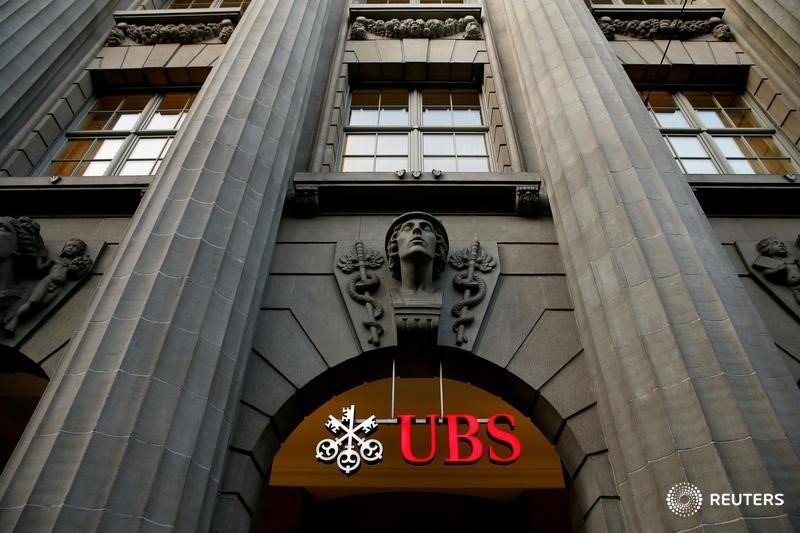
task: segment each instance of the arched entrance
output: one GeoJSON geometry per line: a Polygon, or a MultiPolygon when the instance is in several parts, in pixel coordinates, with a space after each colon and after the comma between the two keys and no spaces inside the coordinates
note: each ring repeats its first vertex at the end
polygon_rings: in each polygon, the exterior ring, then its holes
{"type": "MultiPolygon", "coordinates": [[[[362,501],[366,509],[379,510],[395,506],[395,502],[437,502],[439,506],[481,511],[482,515],[492,516],[500,510],[504,516],[525,516],[512,524],[515,530],[535,530],[528,515],[538,507],[562,510],[556,520],[561,527],[568,522],[573,530],[612,530],[621,525],[621,510],[595,403],[591,404],[566,418],[561,416],[563,399],[551,397],[550,389],[562,394],[580,394],[557,381],[557,388],[536,390],[515,374],[484,359],[464,351],[439,349],[433,354],[398,354],[396,349],[386,348],[353,357],[319,374],[299,389],[291,389],[287,380],[259,354],[248,370],[243,397],[214,513],[214,531],[261,531],[269,512],[296,510],[289,513],[321,516],[338,504],[351,507],[362,501]],[[478,389],[502,405],[509,405],[549,443],[558,457],[549,463],[552,473],[561,469],[563,488],[508,483],[490,495],[483,486],[477,491],[442,490],[442,485],[433,490],[413,481],[414,487],[395,485],[382,492],[371,490],[352,493],[338,489],[327,492],[315,489],[309,491],[301,484],[282,490],[270,489],[273,462],[280,466],[279,450],[290,443],[296,428],[303,434],[307,415],[310,428],[318,428],[315,439],[327,437],[327,430],[309,416],[316,412],[324,418],[341,413],[341,400],[334,397],[365,384],[376,384],[390,376],[393,359],[398,362],[398,377],[436,379],[441,361],[445,376],[471,390],[478,389]],[[543,493],[531,503],[532,490],[560,490],[549,497],[543,493]],[[398,492],[402,492],[401,500],[395,499],[398,492]]],[[[314,449],[304,451],[312,460],[309,467],[326,476],[341,476],[334,465],[317,465],[313,459],[314,449]]],[[[370,465],[351,478],[367,479],[370,465]]],[[[384,385],[385,406],[389,404],[390,390],[384,385]]],[[[581,353],[571,365],[583,364],[581,353]]],[[[402,391],[398,390],[398,415],[402,391]]],[[[410,508],[402,517],[414,516],[410,508]]],[[[282,531],[273,524],[268,530],[282,531]]],[[[470,524],[477,524],[481,521],[474,517],[470,524]]],[[[289,520],[286,512],[280,520],[289,520]]]]}
{"type": "MultiPolygon", "coordinates": [[[[408,531],[416,528],[473,531],[499,527],[513,531],[571,531],[566,491],[558,452],[541,432],[519,411],[497,397],[469,384],[449,379],[400,377],[395,380],[387,378],[360,385],[334,397],[304,419],[283,444],[273,460],[261,531],[321,531],[335,515],[337,526],[348,531],[408,531]],[[382,460],[373,464],[363,462],[356,472],[346,475],[334,463],[326,464],[314,458],[318,441],[343,433],[337,429],[333,435],[326,427],[330,417],[339,418],[344,407],[354,406],[359,421],[373,415],[380,421],[377,430],[369,434],[383,444],[382,460]],[[468,464],[445,464],[454,453],[449,447],[447,422],[441,418],[435,426],[433,439],[429,423],[410,425],[411,447],[415,458],[433,457],[426,465],[413,465],[402,458],[401,429],[396,417],[412,413],[420,423],[429,415],[440,414],[475,416],[480,421],[474,441],[460,440],[456,456],[466,458],[479,452],[477,460],[468,464]],[[513,452],[510,445],[492,439],[487,430],[489,417],[501,413],[512,417],[514,428],[504,419],[497,427],[509,432],[520,444],[519,458],[502,464],[489,460],[489,448],[498,458],[508,460],[513,452]]],[[[458,431],[468,432],[463,419],[458,431]]]]}

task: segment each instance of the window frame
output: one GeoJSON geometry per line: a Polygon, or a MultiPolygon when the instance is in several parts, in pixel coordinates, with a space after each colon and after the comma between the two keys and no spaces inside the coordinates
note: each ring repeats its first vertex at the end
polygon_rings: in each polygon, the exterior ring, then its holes
{"type": "MultiPolygon", "coordinates": [[[[760,108],[755,99],[745,92],[725,91],[716,91],[709,89],[699,88],[682,91],[674,91],[658,88],[650,90],[638,90],[641,96],[655,92],[666,92],[672,97],[677,109],[681,112],[687,123],[687,127],[661,126],[658,121],[652,108],[652,103],[641,100],[654,124],[664,138],[670,153],[683,171],[682,159],[688,160],[693,158],[679,158],[667,137],[688,137],[697,139],[705,150],[712,164],[720,175],[783,175],[770,173],[743,173],[737,172],[714,140],[715,137],[750,138],[769,138],[783,153],[785,158],[764,158],[763,160],[786,159],[799,170],[797,151],[784,139],[783,133],[773,126],[768,116],[760,108]],[[685,93],[702,92],[711,94],[724,113],[727,108],[719,103],[716,94],[736,94],[748,107],[749,111],[760,126],[756,127],[709,127],[705,126],[697,110],[686,95],[685,93]]],[[[743,160],[754,159],[762,165],[762,158],[753,153],[754,158],[738,158],[743,160]]],[[[684,171],[684,174],[706,174],[708,173],[690,172],[684,171]]]]}
{"type": "MultiPolygon", "coordinates": [[[[351,134],[377,134],[408,133],[408,165],[407,172],[427,172],[424,168],[424,160],[423,135],[427,133],[456,134],[481,134],[486,152],[485,157],[489,168],[485,171],[446,171],[450,172],[495,172],[497,166],[491,148],[491,140],[489,118],[486,111],[487,105],[482,87],[471,84],[448,83],[444,84],[364,84],[348,88],[345,105],[342,110],[342,140],[337,148],[336,167],[339,172],[386,172],[377,170],[371,171],[344,171],[343,168],[347,138],[351,134]],[[408,105],[409,125],[349,125],[352,106],[352,95],[354,90],[380,90],[383,89],[407,89],[409,94],[408,105]],[[423,110],[422,91],[428,89],[447,89],[452,96],[452,91],[477,91],[479,109],[481,120],[481,125],[423,125],[423,110]]],[[[451,157],[458,159],[457,153],[451,157]]],[[[451,96],[451,110],[453,105],[451,96]]]]}
{"type": "MultiPolygon", "coordinates": [[[[243,13],[248,8],[252,0],[239,0],[240,5],[234,7],[228,6],[223,6],[222,3],[227,0],[210,0],[210,5],[207,7],[173,7],[175,0],[167,0],[162,9],[176,9],[174,10],[183,9],[240,9],[243,13]],[[244,5],[241,5],[244,1],[248,2],[244,5]]],[[[193,2],[197,0],[189,0],[193,2]]]]}
{"type": "MultiPolygon", "coordinates": [[[[185,123],[187,117],[196,101],[200,87],[170,87],[165,89],[119,90],[97,95],[89,99],[79,113],[75,115],[62,136],[62,140],[54,145],[43,157],[40,164],[34,170],[35,175],[53,176],[48,170],[70,141],[84,139],[91,140],[122,139],[122,144],[108,164],[108,166],[102,175],[58,175],[62,178],[73,178],[90,179],[99,183],[106,178],[126,178],[134,176],[155,176],[170,153],[174,145],[174,139],[185,123]],[[120,130],[107,129],[93,130],[79,130],[81,125],[91,113],[99,99],[105,96],[121,96],[125,97],[138,94],[151,96],[130,129],[120,130]],[[129,158],[139,139],[168,138],[167,145],[161,152],[154,171],[150,174],[120,174],[126,161],[137,161],[129,158]],[[181,119],[174,129],[145,129],[158,110],[166,95],[181,92],[189,92],[194,93],[191,103],[185,110],[186,115],[181,119]]],[[[78,165],[87,160],[81,159],[78,165]]]]}

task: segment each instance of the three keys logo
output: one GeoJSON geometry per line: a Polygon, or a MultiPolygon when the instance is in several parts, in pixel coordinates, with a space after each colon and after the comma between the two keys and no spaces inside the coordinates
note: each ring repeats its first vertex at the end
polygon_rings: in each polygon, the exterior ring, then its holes
{"type": "Polygon", "coordinates": [[[693,484],[686,482],[682,482],[673,486],[669,491],[666,498],[667,505],[670,510],[677,515],[683,517],[691,516],[699,511],[703,502],[703,497],[699,489],[693,484]]]}

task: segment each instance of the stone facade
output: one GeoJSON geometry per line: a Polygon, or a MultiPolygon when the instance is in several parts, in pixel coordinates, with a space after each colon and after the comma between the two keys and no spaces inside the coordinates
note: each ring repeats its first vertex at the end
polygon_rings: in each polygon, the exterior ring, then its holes
{"type": "Polygon", "coordinates": [[[712,529],[788,531],[800,527],[800,299],[797,285],[800,218],[780,207],[798,198],[791,176],[709,178],[682,174],[630,82],[700,87],[710,71],[759,102],[783,139],[798,144],[797,15],[777,1],[760,2],[732,1],[689,16],[670,10],[674,25],[650,16],[592,11],[580,0],[501,0],[455,6],[369,6],[337,0],[255,1],[245,11],[149,12],[165,3],[105,1],[49,4],[37,13],[30,2],[0,21],[9,34],[1,93],[0,215],[34,217],[45,241],[85,240],[94,264],[52,298],[22,313],[31,331],[3,345],[27,358],[51,380],[0,479],[0,531],[247,531],[257,527],[273,456],[304,415],[342,391],[377,376],[376,363],[402,357],[424,368],[433,360],[446,361],[456,376],[497,395],[527,415],[560,453],[575,529],[594,532],[712,529]],[[339,173],[349,83],[457,83],[481,86],[492,172],[369,172],[339,173]],[[201,85],[201,89],[160,170],[154,176],[34,177],[90,100],[110,89],[201,85]],[[393,220],[404,212],[402,220],[427,221],[449,247],[432,267],[418,255],[406,266],[425,275],[412,283],[394,271],[393,220]],[[696,515],[678,517],[663,505],[668,488],[680,482],[693,482],[706,492],[783,493],[784,506],[706,506],[696,515]],[[743,198],[754,193],[768,202],[753,212],[743,198]],[[429,320],[429,327],[406,327],[407,321],[429,320]]]}

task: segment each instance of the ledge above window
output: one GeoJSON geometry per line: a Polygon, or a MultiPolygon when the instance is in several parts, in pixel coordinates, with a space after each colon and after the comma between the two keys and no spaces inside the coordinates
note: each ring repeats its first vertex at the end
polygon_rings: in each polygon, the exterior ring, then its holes
{"type": "Polygon", "coordinates": [[[293,179],[295,194],[290,208],[298,215],[347,212],[373,213],[394,212],[405,210],[427,210],[450,213],[516,214],[526,216],[533,216],[542,211],[545,201],[540,198],[541,179],[537,173],[461,172],[447,172],[437,176],[430,172],[415,174],[408,172],[386,173],[377,172],[361,173],[297,173],[293,179]]]}
{"type": "Polygon", "coordinates": [[[227,18],[237,23],[241,16],[241,10],[237,8],[204,8],[202,9],[171,9],[115,11],[113,16],[116,23],[124,23],[140,25],[169,24],[218,23],[227,18]]]}

